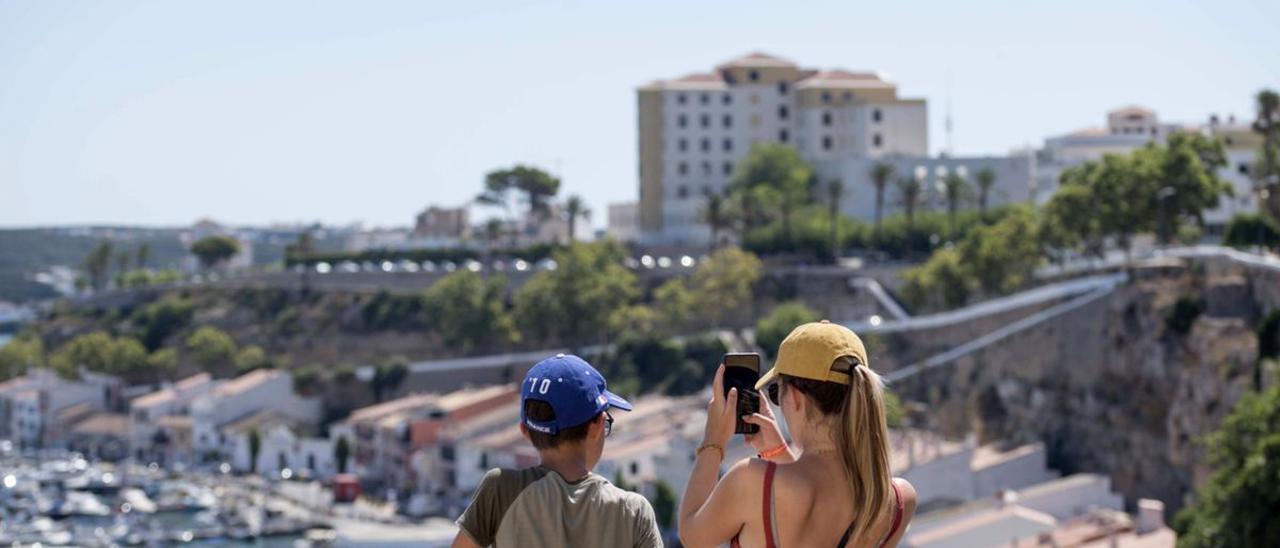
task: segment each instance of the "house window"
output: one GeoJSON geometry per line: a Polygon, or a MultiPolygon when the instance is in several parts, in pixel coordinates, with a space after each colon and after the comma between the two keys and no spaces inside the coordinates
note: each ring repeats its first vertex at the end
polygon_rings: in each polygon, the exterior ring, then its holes
{"type": "Polygon", "coordinates": [[[882,111],[878,108],[872,110],[872,118],[873,122],[878,123],[882,121],[882,111]]]}
{"type": "Polygon", "coordinates": [[[683,105],[687,103],[687,98],[685,94],[682,93],[677,95],[677,103],[681,105],[683,105]]]}
{"type": "Polygon", "coordinates": [[[779,130],[779,141],[783,143],[787,143],[789,139],[789,132],[785,129],[779,130]]]}
{"type": "Polygon", "coordinates": [[[724,128],[732,128],[732,116],[727,114],[722,117],[722,124],[724,128]]]}
{"type": "Polygon", "coordinates": [[[722,143],[722,147],[723,151],[727,152],[732,151],[733,147],[733,141],[729,138],[725,138],[722,143]]]}
{"type": "Polygon", "coordinates": [[[756,70],[749,70],[748,77],[749,81],[753,82],[757,82],[759,79],[759,72],[756,70]]]}
{"type": "Polygon", "coordinates": [[[707,152],[710,151],[710,139],[706,138],[702,138],[700,142],[700,147],[703,152],[707,152]]]}
{"type": "Polygon", "coordinates": [[[821,95],[821,99],[824,104],[830,103],[831,99],[831,95],[830,92],[824,91],[821,95]]]}
{"type": "Polygon", "coordinates": [[[638,474],[639,470],[638,469],[638,462],[634,461],[633,460],[630,464],[630,471],[632,475],[634,475],[638,474]]]}
{"type": "Polygon", "coordinates": [[[677,124],[679,128],[683,128],[687,127],[687,117],[683,114],[679,115],[677,120],[677,124]]]}
{"type": "Polygon", "coordinates": [[[703,92],[700,96],[700,104],[705,105],[709,104],[710,100],[709,94],[703,92]]]}
{"type": "Polygon", "coordinates": [[[781,105],[778,109],[778,114],[780,119],[787,119],[789,112],[789,108],[785,105],[781,105]]]}
{"type": "Polygon", "coordinates": [[[832,116],[830,112],[823,112],[822,117],[822,124],[825,126],[832,126],[832,116]]]}
{"type": "Polygon", "coordinates": [[[844,100],[847,102],[852,101],[853,97],[853,93],[849,91],[845,91],[843,95],[844,100]]]}
{"type": "Polygon", "coordinates": [[[833,144],[831,136],[824,136],[822,139],[822,146],[824,150],[831,150],[833,144]]]}
{"type": "Polygon", "coordinates": [[[688,189],[686,185],[679,185],[677,189],[677,199],[686,199],[688,196],[688,189]]]}
{"type": "Polygon", "coordinates": [[[873,146],[879,149],[882,145],[882,137],[879,133],[873,134],[873,146]]]}
{"type": "Polygon", "coordinates": [[[1249,165],[1246,163],[1239,163],[1238,166],[1238,173],[1242,175],[1249,175],[1249,165]]]}
{"type": "Polygon", "coordinates": [[[688,169],[687,163],[683,162],[680,162],[677,167],[677,171],[679,175],[687,175],[688,169]]]}
{"type": "Polygon", "coordinates": [[[1224,138],[1224,144],[1227,146],[1231,146],[1233,145],[1233,141],[1232,137],[1228,136],[1224,138]]]}
{"type": "Polygon", "coordinates": [[[732,174],[733,166],[731,162],[725,162],[722,166],[722,175],[728,176],[732,174]]]}
{"type": "Polygon", "coordinates": [[[731,104],[732,102],[732,97],[730,93],[726,92],[722,95],[722,104],[727,105],[731,104]]]}
{"type": "Polygon", "coordinates": [[[788,93],[789,87],[788,83],[784,81],[778,83],[778,90],[781,95],[785,95],[788,93]]]}
{"type": "Polygon", "coordinates": [[[700,115],[700,125],[702,128],[706,128],[710,127],[710,116],[706,114],[700,115]]]}
{"type": "Polygon", "coordinates": [[[680,138],[678,141],[678,149],[681,153],[687,151],[688,145],[686,138],[680,138]]]}

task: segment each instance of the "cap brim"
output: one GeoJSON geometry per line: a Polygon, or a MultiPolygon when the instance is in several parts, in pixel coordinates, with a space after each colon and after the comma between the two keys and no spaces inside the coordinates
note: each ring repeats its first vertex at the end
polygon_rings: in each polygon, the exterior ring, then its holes
{"type": "Polygon", "coordinates": [[[633,409],[633,405],[625,399],[607,390],[604,393],[608,401],[608,406],[621,409],[625,411],[630,411],[633,409]]]}
{"type": "Polygon", "coordinates": [[[768,371],[761,377],[759,379],[755,385],[757,391],[761,390],[776,379],[778,372],[776,365],[768,371]]]}

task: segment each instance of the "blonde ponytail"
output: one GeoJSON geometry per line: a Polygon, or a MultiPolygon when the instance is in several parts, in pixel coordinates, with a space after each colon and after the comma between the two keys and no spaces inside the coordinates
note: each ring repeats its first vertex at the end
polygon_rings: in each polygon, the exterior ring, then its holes
{"type": "Polygon", "coordinates": [[[841,423],[835,441],[844,467],[849,479],[854,505],[853,530],[857,536],[868,532],[879,517],[887,513],[890,504],[891,476],[888,452],[888,430],[883,404],[882,381],[879,375],[864,365],[851,362],[850,381],[841,414],[841,423]]]}

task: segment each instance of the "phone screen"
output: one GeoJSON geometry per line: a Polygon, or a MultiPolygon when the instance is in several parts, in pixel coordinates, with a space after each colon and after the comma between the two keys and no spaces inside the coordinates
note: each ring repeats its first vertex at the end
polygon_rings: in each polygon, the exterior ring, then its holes
{"type": "Polygon", "coordinates": [[[759,378],[760,356],[754,353],[731,353],[724,356],[723,362],[725,366],[723,389],[725,397],[731,388],[738,388],[737,421],[734,433],[744,433],[753,434],[758,432],[758,426],[742,421],[741,416],[757,413],[759,409],[759,395],[755,388],[755,384],[759,378]]]}

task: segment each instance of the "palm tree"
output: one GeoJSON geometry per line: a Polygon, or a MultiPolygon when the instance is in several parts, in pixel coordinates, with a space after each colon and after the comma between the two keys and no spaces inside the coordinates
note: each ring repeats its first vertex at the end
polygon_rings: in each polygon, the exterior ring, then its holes
{"type": "Polygon", "coordinates": [[[979,192],[979,210],[981,218],[985,220],[990,190],[996,179],[996,174],[991,168],[984,168],[976,173],[976,180],[979,192]]]}
{"type": "Polygon", "coordinates": [[[951,173],[944,177],[943,182],[945,196],[948,206],[949,228],[951,236],[955,237],[957,226],[956,228],[957,215],[960,202],[966,194],[968,190],[968,182],[963,176],[957,173],[951,173]]]}
{"type": "Polygon", "coordinates": [[[842,181],[838,179],[834,179],[829,181],[826,188],[828,201],[829,213],[829,236],[833,261],[837,259],[839,255],[839,236],[838,232],[839,210],[840,203],[844,190],[842,181]]]}
{"type": "Polygon", "coordinates": [[[922,186],[920,181],[914,177],[902,177],[897,179],[896,185],[902,196],[902,202],[907,219],[908,229],[914,229],[914,215],[919,202],[922,186]]]}
{"type": "Polygon", "coordinates": [[[1263,137],[1263,145],[1253,169],[1256,190],[1261,197],[1266,197],[1260,208],[1274,219],[1280,220],[1280,95],[1276,91],[1267,89],[1259,92],[1256,97],[1256,118],[1252,125],[1252,130],[1263,137]]]}
{"type": "Polygon", "coordinates": [[[894,171],[894,167],[888,163],[878,162],[871,167],[870,176],[876,192],[875,205],[875,232],[877,241],[880,235],[885,189],[893,177],[894,171]]]}
{"type": "Polygon", "coordinates": [[[564,205],[565,213],[568,223],[568,239],[571,244],[576,240],[576,224],[579,217],[588,221],[591,215],[591,211],[586,205],[585,201],[578,195],[571,195],[566,201],[564,205]]]}
{"type": "Polygon", "coordinates": [[[484,224],[484,233],[487,246],[490,250],[494,249],[497,242],[501,237],[503,226],[503,220],[496,218],[491,218],[484,224]]]}
{"type": "Polygon", "coordinates": [[[714,194],[708,197],[706,207],[703,213],[704,220],[709,226],[711,233],[711,248],[714,249],[720,245],[719,235],[722,230],[730,226],[730,219],[726,207],[725,198],[718,194],[714,194]]]}

